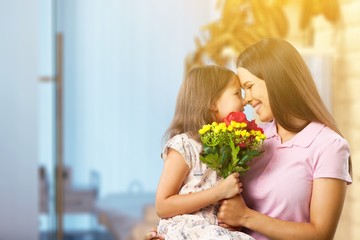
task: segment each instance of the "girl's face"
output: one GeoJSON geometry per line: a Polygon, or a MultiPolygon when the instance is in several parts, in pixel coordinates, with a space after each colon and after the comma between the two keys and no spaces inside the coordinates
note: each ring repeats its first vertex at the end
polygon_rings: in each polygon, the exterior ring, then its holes
{"type": "Polygon", "coordinates": [[[237,78],[233,78],[228,84],[220,96],[214,103],[212,106],[212,109],[215,113],[217,120],[220,121],[224,119],[230,112],[235,112],[244,111],[245,102],[241,94],[242,94],[241,89],[240,83],[237,78]]]}
{"type": "Polygon", "coordinates": [[[245,98],[244,98],[246,102],[251,104],[251,105],[259,116],[260,120],[263,122],[267,122],[273,120],[273,114],[269,102],[268,94],[265,81],[257,77],[246,69],[241,67],[238,70],[238,77],[240,78],[240,82],[242,87],[245,91],[245,98]]]}

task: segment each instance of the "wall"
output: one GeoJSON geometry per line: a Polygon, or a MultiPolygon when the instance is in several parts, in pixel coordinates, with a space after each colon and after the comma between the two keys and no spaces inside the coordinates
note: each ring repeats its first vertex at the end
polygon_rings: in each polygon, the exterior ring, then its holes
{"type": "MultiPolygon", "coordinates": [[[[342,2],[343,21],[337,32],[337,40],[335,43],[337,50],[337,56],[335,64],[335,70],[333,88],[337,90],[334,93],[334,115],[343,133],[348,140],[352,150],[353,174],[353,183],[349,188],[347,199],[344,209],[344,214],[341,221],[337,239],[344,239],[355,240],[360,239],[360,170],[360,166],[359,162],[360,150],[359,142],[360,138],[360,125],[359,120],[360,100],[359,96],[360,84],[360,43],[358,39],[360,35],[360,20],[359,16],[360,0],[351,0],[342,2]]],[[[326,27],[319,23],[318,28],[317,40],[316,44],[320,44],[321,39],[327,39],[331,33],[326,27]]]]}
{"type": "Polygon", "coordinates": [[[162,168],[163,162],[160,157],[162,146],[162,137],[172,118],[178,89],[184,76],[184,63],[186,55],[195,48],[194,37],[198,35],[200,27],[209,22],[211,13],[209,9],[215,5],[208,0],[195,1],[191,0],[173,2],[168,0],[130,1],[109,0],[105,1],[71,0],[62,0],[58,6],[58,28],[64,35],[64,164],[71,166],[73,171],[73,183],[78,184],[86,184],[89,180],[90,172],[95,169],[100,174],[100,198],[113,193],[140,190],[151,192],[155,191],[162,168]]]}
{"type": "Polygon", "coordinates": [[[0,64],[1,68],[0,75],[0,175],[0,240],[34,240],[38,238],[37,233],[38,223],[37,212],[38,208],[37,183],[37,70],[37,11],[38,5],[36,0],[14,0],[10,1],[0,1],[0,32],[1,36],[0,49],[0,64]]]}
{"type": "MultiPolygon", "coordinates": [[[[353,184],[349,186],[342,217],[339,224],[335,239],[340,240],[356,240],[360,239],[360,169],[359,159],[360,149],[358,142],[360,141],[360,123],[359,119],[360,101],[359,95],[360,87],[360,42],[358,39],[360,35],[360,20],[359,16],[360,0],[343,0],[341,1],[342,18],[340,23],[335,26],[330,24],[321,16],[316,17],[313,22],[314,26],[314,48],[316,49],[333,52],[334,59],[333,63],[332,102],[332,109],[331,109],[341,131],[350,144],[352,152],[353,174],[353,184]]],[[[289,38],[293,43],[304,44],[306,35],[297,28],[299,8],[301,1],[296,0],[292,0],[288,7],[288,11],[292,28],[289,38]]]]}

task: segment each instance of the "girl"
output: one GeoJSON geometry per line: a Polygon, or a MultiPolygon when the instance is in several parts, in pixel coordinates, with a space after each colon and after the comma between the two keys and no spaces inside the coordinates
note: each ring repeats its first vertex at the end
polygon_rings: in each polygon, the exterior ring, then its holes
{"type": "Polygon", "coordinates": [[[204,66],[194,68],[190,71],[181,86],[178,95],[174,117],[170,126],[165,135],[166,143],[163,150],[162,156],[164,160],[164,165],[156,195],[156,210],[161,219],[158,228],[158,233],[166,239],[174,240],[179,239],[206,239],[249,240],[253,238],[239,231],[230,231],[217,225],[217,214],[218,201],[238,195],[242,191],[238,172],[222,180],[216,173],[201,162],[199,156],[202,150],[202,145],[200,141],[198,131],[204,124],[208,124],[214,121],[220,121],[231,112],[244,111],[244,101],[241,95],[240,83],[235,73],[228,69],[217,66],[204,66]]]}

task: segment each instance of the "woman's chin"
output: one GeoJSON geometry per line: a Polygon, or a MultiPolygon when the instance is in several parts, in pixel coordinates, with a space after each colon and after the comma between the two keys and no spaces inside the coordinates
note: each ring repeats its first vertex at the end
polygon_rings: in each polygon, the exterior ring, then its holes
{"type": "Polygon", "coordinates": [[[269,122],[273,120],[273,117],[264,115],[265,114],[258,113],[259,118],[261,122],[269,122]]]}

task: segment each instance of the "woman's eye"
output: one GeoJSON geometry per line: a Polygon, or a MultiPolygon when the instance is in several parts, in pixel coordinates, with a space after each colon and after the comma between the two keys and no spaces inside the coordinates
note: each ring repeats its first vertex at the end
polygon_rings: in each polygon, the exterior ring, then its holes
{"type": "Polygon", "coordinates": [[[247,89],[252,89],[250,88],[254,85],[252,84],[248,85],[244,88],[247,89]]]}

